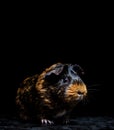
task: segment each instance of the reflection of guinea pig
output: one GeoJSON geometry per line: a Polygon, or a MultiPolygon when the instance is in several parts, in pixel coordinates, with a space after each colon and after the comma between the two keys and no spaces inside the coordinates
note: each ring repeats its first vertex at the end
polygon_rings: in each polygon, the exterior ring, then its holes
{"type": "Polygon", "coordinates": [[[36,119],[41,121],[42,124],[52,124],[57,120],[62,119],[66,122],[67,122],[67,118],[72,110],[78,102],[84,99],[84,98],[87,94],[87,90],[86,86],[82,80],[79,76],[79,71],[82,71],[81,67],[78,65],[67,64],[57,63],[58,64],[54,64],[48,68],[47,68],[39,75],[35,75],[31,77],[26,78],[22,83],[20,87],[18,88],[17,93],[16,99],[16,103],[20,117],[24,120],[36,119]]]}

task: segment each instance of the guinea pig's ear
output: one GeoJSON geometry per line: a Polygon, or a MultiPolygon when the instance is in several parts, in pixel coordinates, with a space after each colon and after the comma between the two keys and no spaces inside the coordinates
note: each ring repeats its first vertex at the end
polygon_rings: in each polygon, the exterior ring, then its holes
{"type": "Polygon", "coordinates": [[[57,64],[52,66],[51,70],[48,72],[47,72],[46,76],[48,76],[52,74],[58,75],[63,71],[64,65],[60,63],[57,64]]]}
{"type": "Polygon", "coordinates": [[[77,74],[82,75],[84,74],[84,71],[81,66],[80,66],[76,64],[72,66],[72,68],[77,74]]]}
{"type": "Polygon", "coordinates": [[[47,72],[45,76],[45,81],[46,81],[51,84],[58,82],[58,81],[60,77],[61,76],[59,76],[62,71],[63,71],[64,65],[60,63],[58,64],[57,64],[53,66],[52,65],[50,71],[47,72]]]}

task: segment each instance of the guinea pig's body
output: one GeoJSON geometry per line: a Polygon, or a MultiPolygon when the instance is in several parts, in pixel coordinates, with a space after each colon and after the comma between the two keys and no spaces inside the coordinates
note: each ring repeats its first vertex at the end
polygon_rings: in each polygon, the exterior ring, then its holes
{"type": "Polygon", "coordinates": [[[20,87],[18,88],[17,93],[16,99],[16,103],[20,117],[24,120],[40,120],[42,124],[52,124],[57,120],[63,119],[64,122],[67,122],[67,119],[70,114],[70,113],[79,101],[83,100],[87,93],[87,89],[86,86],[77,73],[80,68],[78,65],[74,65],[68,64],[57,63],[44,70],[40,75],[35,75],[31,77],[26,78],[22,83],[20,87]]]}

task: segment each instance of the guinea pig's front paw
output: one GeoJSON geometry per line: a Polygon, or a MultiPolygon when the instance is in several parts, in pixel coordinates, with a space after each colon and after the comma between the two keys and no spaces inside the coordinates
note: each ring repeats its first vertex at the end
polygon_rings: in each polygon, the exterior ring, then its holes
{"type": "Polygon", "coordinates": [[[63,119],[63,124],[67,124],[66,125],[70,123],[70,119],[65,119],[64,121],[63,119]]]}
{"type": "Polygon", "coordinates": [[[47,119],[41,119],[41,124],[44,125],[53,125],[54,123],[54,122],[47,119]]]}

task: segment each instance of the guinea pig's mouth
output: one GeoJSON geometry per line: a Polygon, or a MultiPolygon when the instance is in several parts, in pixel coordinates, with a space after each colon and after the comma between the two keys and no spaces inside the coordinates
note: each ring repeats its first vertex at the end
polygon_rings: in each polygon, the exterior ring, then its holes
{"type": "Polygon", "coordinates": [[[70,103],[75,103],[73,104],[77,103],[76,104],[79,102],[84,100],[86,96],[84,95],[79,95],[75,96],[71,95],[67,96],[65,94],[65,102],[70,103]]]}
{"type": "Polygon", "coordinates": [[[78,97],[74,100],[79,101],[83,100],[85,96],[83,95],[78,94],[78,97]]]}

